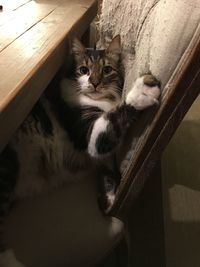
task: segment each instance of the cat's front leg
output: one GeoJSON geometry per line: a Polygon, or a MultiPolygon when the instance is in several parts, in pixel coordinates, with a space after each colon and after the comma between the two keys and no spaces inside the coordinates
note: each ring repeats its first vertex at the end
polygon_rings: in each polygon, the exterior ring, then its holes
{"type": "Polygon", "coordinates": [[[98,202],[99,204],[100,209],[102,210],[104,214],[109,214],[109,213],[111,210],[115,200],[117,185],[114,178],[108,175],[109,176],[106,175],[102,176],[99,192],[98,202]]]}
{"type": "Polygon", "coordinates": [[[114,152],[121,142],[123,137],[130,125],[132,125],[137,119],[140,113],[140,110],[142,110],[159,103],[160,91],[159,83],[156,78],[152,75],[148,74],[141,77],[137,79],[133,87],[126,97],[125,102],[115,108],[115,109],[108,112],[99,117],[94,123],[92,128],[90,128],[90,136],[88,142],[88,146],[87,150],[90,156],[97,158],[101,157],[114,152]]]}
{"type": "Polygon", "coordinates": [[[160,90],[160,83],[154,76],[150,74],[146,74],[136,79],[134,85],[127,95],[126,99],[126,103],[132,106],[134,106],[135,109],[139,110],[143,110],[156,104],[159,104],[159,99],[161,91],[160,90]]]}

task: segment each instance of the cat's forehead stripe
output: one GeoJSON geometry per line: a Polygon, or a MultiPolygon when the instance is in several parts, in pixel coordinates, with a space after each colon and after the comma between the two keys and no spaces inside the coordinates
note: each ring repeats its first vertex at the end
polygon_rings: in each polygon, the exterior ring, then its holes
{"type": "Polygon", "coordinates": [[[85,50],[87,51],[87,55],[90,57],[95,61],[104,56],[105,54],[105,50],[96,50],[88,48],[85,50]]]}

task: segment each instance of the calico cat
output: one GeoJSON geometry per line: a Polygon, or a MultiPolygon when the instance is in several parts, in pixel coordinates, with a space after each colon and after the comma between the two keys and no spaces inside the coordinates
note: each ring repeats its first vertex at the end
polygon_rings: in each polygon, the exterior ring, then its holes
{"type": "MultiPolygon", "coordinates": [[[[14,253],[4,243],[2,238],[3,222],[14,200],[43,192],[63,184],[72,172],[75,180],[78,173],[94,165],[101,164],[106,158],[114,155],[116,149],[122,141],[122,138],[130,125],[136,121],[141,110],[158,103],[160,92],[158,81],[151,75],[145,75],[138,78],[124,101],[121,100],[123,85],[123,76],[121,68],[121,58],[120,37],[116,36],[111,42],[106,50],[86,49],[79,40],[74,39],[72,50],[75,62],[74,76],[70,79],[62,78],[59,88],[56,88],[57,96],[54,100],[43,95],[0,156],[0,267],[22,267],[23,265],[15,259],[14,253]]],[[[113,203],[116,186],[119,182],[119,178],[114,179],[113,170],[105,167],[102,180],[106,182],[104,188],[107,194],[106,209],[113,203]]]]}

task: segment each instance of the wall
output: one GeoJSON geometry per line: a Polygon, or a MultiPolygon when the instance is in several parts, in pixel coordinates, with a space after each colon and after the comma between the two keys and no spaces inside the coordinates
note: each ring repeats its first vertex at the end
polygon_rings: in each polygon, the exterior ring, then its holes
{"type": "Polygon", "coordinates": [[[167,148],[162,158],[163,184],[164,213],[165,221],[165,237],[166,257],[167,267],[200,267],[200,207],[200,98],[199,96],[185,117],[182,123],[167,148]]]}

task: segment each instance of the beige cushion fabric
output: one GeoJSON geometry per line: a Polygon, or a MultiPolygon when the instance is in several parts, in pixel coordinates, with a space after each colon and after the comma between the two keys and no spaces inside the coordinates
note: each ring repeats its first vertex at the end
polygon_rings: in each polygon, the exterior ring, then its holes
{"type": "Polygon", "coordinates": [[[192,37],[200,22],[200,0],[194,0],[189,1],[185,0],[144,0],[104,0],[102,7],[102,14],[99,27],[101,32],[101,44],[103,44],[115,35],[120,33],[122,39],[123,49],[130,54],[131,60],[125,60],[126,72],[126,89],[129,90],[135,79],[139,75],[150,70],[157,78],[161,80],[163,85],[165,85],[169,79],[192,38],[192,37]],[[135,49],[135,56],[133,53],[135,49]]]}
{"type": "Polygon", "coordinates": [[[105,217],[101,214],[97,205],[97,195],[94,176],[90,175],[84,178],[77,183],[71,184],[47,194],[39,196],[19,202],[7,220],[6,229],[6,238],[11,246],[15,251],[18,258],[29,267],[44,267],[77,266],[91,266],[104,256],[115,245],[121,237],[123,230],[123,224],[118,219],[105,217]]]}

